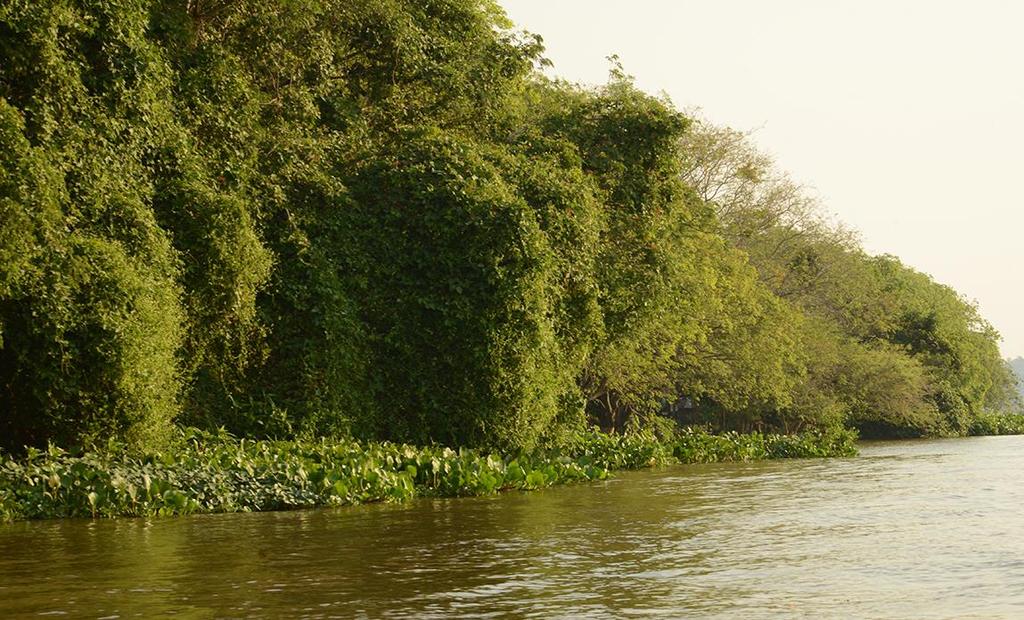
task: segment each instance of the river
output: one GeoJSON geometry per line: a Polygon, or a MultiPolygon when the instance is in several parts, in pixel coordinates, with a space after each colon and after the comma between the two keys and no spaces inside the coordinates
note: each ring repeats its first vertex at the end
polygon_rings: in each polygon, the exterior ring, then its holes
{"type": "Polygon", "coordinates": [[[628,617],[819,618],[1024,618],[1024,437],[865,443],[858,458],[683,466],[621,474],[609,482],[482,498],[435,500],[330,510],[138,520],[28,522],[0,526],[0,617],[149,617],[434,618],[463,617],[610,618],[628,617]]]}

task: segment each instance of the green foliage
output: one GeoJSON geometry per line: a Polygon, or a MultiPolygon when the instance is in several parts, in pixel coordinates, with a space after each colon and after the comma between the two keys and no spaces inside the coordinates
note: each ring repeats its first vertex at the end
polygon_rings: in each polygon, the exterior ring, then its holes
{"type": "Polygon", "coordinates": [[[1016,414],[982,413],[973,419],[967,433],[972,436],[1017,435],[1024,435],[1024,415],[1016,414]]]}
{"type": "Polygon", "coordinates": [[[972,418],[982,412],[990,403],[998,408],[1007,404],[1005,395],[1010,381],[1009,374],[998,350],[998,333],[979,315],[975,305],[966,301],[952,289],[934,282],[931,278],[906,267],[890,256],[876,259],[877,268],[887,285],[887,292],[896,300],[895,325],[883,336],[889,341],[902,346],[928,369],[935,387],[935,403],[945,415],[945,428],[956,434],[965,434],[972,418]]]}
{"type": "Polygon", "coordinates": [[[185,430],[172,451],[132,454],[113,441],[103,449],[76,456],[52,446],[44,451],[31,449],[23,460],[0,459],[0,520],[73,517],[158,516],[200,513],[261,511],[408,500],[412,498],[484,495],[502,491],[538,489],[558,484],[603,480],[614,470],[643,468],[679,460],[686,462],[855,455],[852,432],[797,437],[728,435],[719,437],[694,429],[662,441],[646,431],[614,436],[593,430],[575,434],[564,451],[519,452],[505,456],[473,450],[348,441],[256,441],[185,430]]]}
{"type": "Polygon", "coordinates": [[[886,256],[871,257],[861,250],[852,233],[825,218],[816,199],[775,167],[772,160],[753,148],[744,133],[699,122],[682,138],[680,175],[718,214],[724,235],[733,245],[745,251],[763,284],[803,317],[796,328],[796,364],[771,385],[789,397],[746,411],[718,396],[719,403],[703,403],[720,427],[749,427],[753,421],[788,430],[848,424],[871,436],[963,435],[974,420],[988,410],[1020,410],[1012,376],[998,352],[998,334],[979,315],[975,306],[961,298],[956,292],[886,256]]]}
{"type": "MultiPolygon", "coordinates": [[[[256,438],[333,437],[471,446],[514,452],[570,448],[591,421],[612,432],[659,427],[659,413],[724,429],[798,431],[852,425],[872,434],[963,434],[987,411],[1019,410],[1012,376],[998,354],[996,332],[959,295],[889,257],[867,257],[850,233],[821,217],[817,202],[747,143],[745,135],[687,118],[665,100],[640,92],[617,64],[607,85],[590,89],[544,79],[540,38],[517,32],[493,0],[164,0],[87,3],[0,1],[0,447],[13,451],[56,443],[81,449],[109,436],[150,453],[170,441],[174,422],[256,438]]],[[[663,458],[635,432],[626,462],[663,458]]],[[[549,474],[531,471],[533,486],[549,474]]]]}
{"type": "Polygon", "coordinates": [[[435,131],[403,136],[398,147],[366,160],[354,174],[349,188],[354,201],[350,227],[359,253],[351,270],[362,284],[356,296],[372,341],[375,368],[380,374],[388,409],[377,433],[403,440],[531,448],[557,412],[560,398],[573,388],[574,368],[562,369],[567,364],[556,335],[553,284],[560,279],[551,243],[530,204],[516,195],[481,149],[468,140],[457,140],[435,131]]]}
{"type": "Polygon", "coordinates": [[[711,224],[710,215],[677,180],[677,140],[686,130],[688,122],[667,103],[637,91],[620,71],[605,88],[592,93],[557,83],[539,82],[528,92],[536,124],[570,144],[579,155],[583,172],[594,179],[602,211],[602,226],[592,261],[601,331],[593,333],[590,356],[579,379],[590,412],[605,428],[623,428],[632,414],[649,412],[675,393],[681,367],[697,365],[692,354],[727,329],[734,315],[727,299],[734,287],[729,279],[738,271],[745,278],[741,257],[730,254],[716,235],[702,232],[698,226],[711,224]],[[725,317],[715,313],[724,308],[725,317]]]}
{"type": "Polygon", "coordinates": [[[837,390],[850,410],[848,421],[867,435],[876,436],[888,436],[906,434],[916,435],[934,433],[941,429],[942,421],[939,411],[931,401],[927,371],[917,360],[904,354],[902,350],[889,346],[879,345],[871,347],[851,343],[842,348],[843,362],[838,368],[837,390]]]}
{"type": "MultiPolygon", "coordinates": [[[[361,283],[347,269],[370,248],[340,248],[353,234],[344,185],[353,145],[410,124],[436,123],[482,130],[531,69],[540,49],[535,38],[514,34],[497,6],[472,0],[409,1],[187,2],[78,4],[0,2],[0,135],[5,159],[0,187],[0,315],[4,410],[4,444],[13,449],[54,439],[82,445],[107,432],[124,437],[140,418],[151,417],[134,436],[153,439],[173,415],[184,422],[260,435],[372,433],[382,428],[375,404],[381,396],[359,310],[350,299],[361,283]],[[121,316],[131,327],[114,326],[112,316],[121,316]],[[85,410],[97,421],[79,421],[85,410]]],[[[458,436],[464,442],[482,435],[476,432],[458,436]]]]}
{"type": "MultiPolygon", "coordinates": [[[[146,207],[147,191],[130,180],[139,171],[139,143],[111,127],[101,112],[91,119],[92,135],[85,135],[28,106],[22,112],[0,99],[0,149],[6,158],[0,176],[0,229],[4,230],[0,274],[0,403],[0,445],[10,449],[53,440],[69,443],[86,442],[113,434],[138,445],[158,445],[167,438],[177,407],[179,376],[175,357],[181,338],[176,259],[165,236],[146,207]],[[47,141],[39,137],[44,127],[60,134],[47,141]]],[[[22,60],[42,63],[33,69],[55,79],[72,79],[29,52],[22,60]]],[[[43,106],[46,112],[58,117],[71,111],[43,106]]]]}
{"type": "Polygon", "coordinates": [[[702,275],[704,285],[687,287],[680,304],[695,327],[677,349],[674,379],[677,392],[701,403],[704,413],[731,420],[720,425],[744,427],[763,424],[769,418],[793,404],[795,386],[804,377],[807,354],[802,341],[803,316],[790,304],[774,295],[758,280],[757,273],[742,252],[727,246],[724,240],[707,235],[702,238],[701,251],[688,264],[691,271],[702,275]]]}
{"type": "Polygon", "coordinates": [[[744,434],[729,432],[715,435],[697,427],[688,427],[679,433],[672,446],[672,454],[681,463],[705,463],[729,461],[746,461],[785,458],[849,457],[857,454],[856,446],[857,432],[845,429],[834,429],[826,431],[814,431],[799,435],[787,435],[752,433],[744,434]]]}
{"type": "Polygon", "coordinates": [[[175,351],[179,340],[174,292],[165,281],[132,262],[119,245],[96,238],[71,238],[41,266],[45,273],[34,286],[5,303],[2,318],[7,332],[2,353],[2,379],[10,397],[2,420],[6,447],[16,447],[46,439],[90,442],[113,434],[138,445],[159,445],[167,436],[176,404],[175,351]]]}

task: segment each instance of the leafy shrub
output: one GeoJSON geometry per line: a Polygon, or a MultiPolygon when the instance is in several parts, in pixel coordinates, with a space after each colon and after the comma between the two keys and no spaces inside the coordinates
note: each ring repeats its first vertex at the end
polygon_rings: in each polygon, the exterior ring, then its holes
{"type": "Polygon", "coordinates": [[[434,131],[404,135],[395,146],[365,160],[351,181],[352,204],[350,226],[356,249],[352,269],[363,286],[354,293],[373,343],[373,366],[380,375],[382,417],[376,436],[421,443],[436,441],[456,445],[496,445],[508,449],[533,448],[558,411],[561,396],[574,388],[574,373],[557,338],[550,292],[557,275],[551,244],[531,206],[515,194],[477,144],[434,131]]]}
{"type": "Polygon", "coordinates": [[[71,446],[114,435],[138,446],[158,447],[168,439],[178,403],[179,377],[176,355],[181,341],[179,291],[175,283],[176,265],[167,240],[138,196],[115,172],[102,170],[101,160],[115,157],[109,144],[77,162],[78,170],[63,171],[46,161],[55,154],[31,145],[22,133],[25,128],[22,117],[0,98],[0,151],[6,155],[0,174],[0,322],[0,434],[0,446],[13,450],[26,445],[45,445],[49,440],[71,446]],[[74,213],[75,224],[57,219],[62,209],[74,213]],[[64,188],[62,177],[76,180],[64,188]]]}

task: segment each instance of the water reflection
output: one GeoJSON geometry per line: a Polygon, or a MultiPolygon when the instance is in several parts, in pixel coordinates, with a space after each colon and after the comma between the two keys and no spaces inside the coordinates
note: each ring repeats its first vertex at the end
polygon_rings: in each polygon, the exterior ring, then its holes
{"type": "Polygon", "coordinates": [[[1024,463],[1024,437],[868,445],[858,459],[693,466],[626,474],[606,483],[479,499],[422,501],[402,506],[370,506],[351,509],[170,519],[23,523],[0,528],[0,617],[58,614],[97,617],[147,617],[176,614],[191,617],[608,617],[1019,617],[1024,615],[1024,521],[1019,511],[1024,494],[1015,478],[1024,463]]]}

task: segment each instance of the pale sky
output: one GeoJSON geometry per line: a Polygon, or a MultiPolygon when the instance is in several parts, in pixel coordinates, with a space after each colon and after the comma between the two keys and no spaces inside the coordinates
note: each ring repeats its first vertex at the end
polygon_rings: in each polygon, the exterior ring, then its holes
{"type": "Polygon", "coordinates": [[[859,231],[870,253],[890,253],[978,302],[983,315],[1002,333],[1004,356],[1024,356],[1024,196],[1024,2],[1005,0],[944,1],[940,0],[499,0],[518,27],[543,36],[554,75],[592,85],[606,82],[609,54],[616,54],[642,90],[667,93],[679,109],[698,107],[711,122],[744,130],[756,129],[754,141],[796,179],[815,187],[830,213],[859,231]]]}

